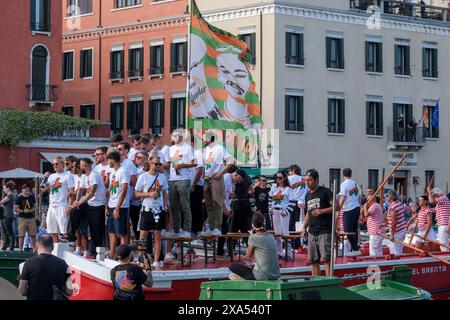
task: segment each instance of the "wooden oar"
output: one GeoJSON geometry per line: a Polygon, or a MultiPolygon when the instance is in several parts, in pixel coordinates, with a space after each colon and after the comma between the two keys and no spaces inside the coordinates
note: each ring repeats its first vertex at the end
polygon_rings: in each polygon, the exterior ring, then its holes
{"type": "Polygon", "coordinates": [[[378,193],[382,190],[383,190],[384,186],[388,181],[401,164],[405,159],[407,155],[406,152],[396,165],[391,171],[388,176],[384,180],[378,188],[370,198],[370,199],[366,202],[371,203],[378,193]]]}
{"type": "Polygon", "coordinates": [[[413,234],[416,236],[426,241],[428,241],[432,243],[436,244],[442,247],[444,247],[448,249],[450,249],[450,246],[448,245],[443,244],[435,240],[430,239],[422,236],[418,234],[413,234]]]}
{"type": "MultiPolygon", "coordinates": [[[[384,192],[381,192],[380,195],[380,205],[383,209],[384,201],[384,192]]],[[[382,171],[382,181],[384,181],[385,175],[385,168],[383,168],[382,171]]]]}
{"type": "Polygon", "coordinates": [[[409,240],[409,244],[411,244],[413,239],[414,234],[415,236],[415,231],[418,225],[418,218],[417,218],[414,226],[413,231],[409,240]]]}
{"type": "Polygon", "coordinates": [[[429,256],[450,266],[450,262],[445,260],[430,253],[423,250],[419,249],[414,246],[404,243],[394,239],[392,240],[388,237],[385,235],[378,233],[376,234],[380,236],[381,236],[386,239],[387,239],[392,242],[399,244],[403,246],[424,254],[429,256]]]}

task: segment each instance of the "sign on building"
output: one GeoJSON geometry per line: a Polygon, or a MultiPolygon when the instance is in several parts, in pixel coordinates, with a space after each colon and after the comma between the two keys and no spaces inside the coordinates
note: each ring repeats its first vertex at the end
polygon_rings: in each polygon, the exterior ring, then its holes
{"type": "MultiPolygon", "coordinates": [[[[417,163],[417,153],[413,152],[408,152],[406,157],[402,164],[399,167],[399,169],[407,169],[416,168],[418,164],[417,163]]],[[[389,165],[390,167],[394,167],[403,156],[406,153],[398,152],[390,152],[389,155],[389,165]]]]}

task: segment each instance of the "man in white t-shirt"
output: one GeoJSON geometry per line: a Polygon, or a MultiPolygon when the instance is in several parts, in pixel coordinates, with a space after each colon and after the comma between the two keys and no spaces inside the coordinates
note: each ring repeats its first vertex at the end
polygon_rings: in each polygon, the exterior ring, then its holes
{"type": "Polygon", "coordinates": [[[191,144],[194,149],[194,158],[198,166],[191,168],[191,187],[190,202],[192,217],[192,233],[196,235],[201,232],[203,228],[203,224],[206,217],[203,217],[203,196],[204,182],[203,173],[204,169],[203,158],[203,152],[201,148],[195,148],[194,139],[194,135],[191,138],[191,144]]]}
{"type": "MultiPolygon", "coordinates": [[[[223,176],[232,166],[234,161],[233,157],[229,154],[223,146],[216,143],[216,134],[211,131],[206,131],[203,137],[203,140],[206,147],[203,154],[204,164],[204,175],[205,179],[204,194],[208,215],[208,221],[213,235],[222,235],[221,228],[223,216],[225,196],[225,188],[223,176]]],[[[205,232],[209,232],[209,230],[205,230],[205,232]]]]}
{"type": "Polygon", "coordinates": [[[106,156],[108,151],[108,147],[104,146],[96,149],[95,154],[94,152],[96,166],[95,167],[95,171],[99,173],[101,176],[105,184],[109,183],[109,176],[110,168],[107,161],[106,156]]]}
{"type": "Polygon", "coordinates": [[[141,136],[138,134],[131,136],[131,147],[128,152],[127,157],[131,162],[135,163],[135,156],[137,152],[141,150],[140,147],[140,142],[141,136]]]}
{"type": "Polygon", "coordinates": [[[73,200],[74,199],[70,196],[74,194],[74,180],[71,174],[64,171],[64,167],[65,163],[63,157],[56,157],[52,159],[52,164],[56,172],[50,175],[47,181],[49,188],[49,207],[46,220],[47,228],[47,232],[51,234],[54,242],[59,242],[59,234],[62,233],[67,238],[67,229],[69,218],[68,218],[70,211],[70,206],[73,200]]]}
{"type": "Polygon", "coordinates": [[[121,157],[118,151],[110,151],[107,156],[108,162],[110,166],[113,170],[110,175],[110,182],[108,192],[108,206],[107,229],[109,234],[110,250],[110,257],[114,258],[115,256],[117,241],[117,237],[120,237],[120,244],[126,244],[128,240],[129,218],[129,213],[130,199],[128,195],[128,191],[130,183],[130,176],[125,168],[120,165],[121,157]]]}
{"type": "MultiPolygon", "coordinates": [[[[88,220],[90,235],[93,244],[93,248],[102,247],[104,246],[103,241],[105,230],[105,220],[106,188],[101,175],[96,171],[92,169],[92,161],[88,158],[82,158],[80,163],[81,169],[85,174],[87,178],[86,183],[86,196],[81,200],[74,203],[73,206],[78,207],[83,206],[88,220]]],[[[95,257],[96,252],[89,252],[89,255],[95,257]]]]}
{"type": "Polygon", "coordinates": [[[174,223],[174,233],[169,233],[168,237],[178,236],[187,237],[191,237],[191,224],[192,218],[190,206],[191,174],[191,168],[197,167],[194,160],[194,151],[190,144],[185,143],[183,132],[180,130],[176,130],[171,134],[171,139],[175,144],[169,148],[170,173],[169,180],[169,195],[174,223]],[[183,227],[181,231],[181,210],[183,214],[183,227]]]}
{"type": "MultiPolygon", "coordinates": [[[[302,226],[305,220],[301,221],[301,212],[305,207],[305,198],[307,190],[306,182],[304,178],[301,174],[301,170],[299,166],[294,164],[289,167],[288,172],[288,176],[289,184],[291,188],[291,192],[289,196],[289,199],[292,204],[293,210],[292,214],[290,215],[289,230],[292,231],[296,231],[295,226],[297,222],[300,222],[302,226]]],[[[300,239],[297,239],[294,244],[294,248],[300,247],[300,239]]]]}
{"type": "Polygon", "coordinates": [[[344,209],[343,219],[344,225],[344,231],[347,233],[352,233],[347,236],[349,241],[351,245],[352,251],[348,255],[352,256],[355,255],[360,255],[360,248],[358,242],[358,228],[360,213],[360,200],[359,187],[357,183],[352,179],[352,170],[346,167],[343,171],[344,182],[341,184],[340,189],[339,206],[344,209]]]}

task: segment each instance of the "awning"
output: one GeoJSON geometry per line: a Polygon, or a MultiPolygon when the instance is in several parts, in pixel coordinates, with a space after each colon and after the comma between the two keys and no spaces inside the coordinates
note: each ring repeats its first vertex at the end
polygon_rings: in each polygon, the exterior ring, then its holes
{"type": "Polygon", "coordinates": [[[1,172],[0,173],[0,178],[3,179],[33,179],[37,177],[42,178],[44,177],[44,175],[40,173],[21,168],[17,168],[12,170],[1,172]]]}
{"type": "Polygon", "coordinates": [[[52,153],[43,152],[39,153],[48,161],[51,162],[54,157],[60,156],[64,158],[65,158],[71,155],[75,156],[77,158],[88,158],[92,160],[94,160],[94,157],[93,159],[92,154],[76,153],[52,153]]]}

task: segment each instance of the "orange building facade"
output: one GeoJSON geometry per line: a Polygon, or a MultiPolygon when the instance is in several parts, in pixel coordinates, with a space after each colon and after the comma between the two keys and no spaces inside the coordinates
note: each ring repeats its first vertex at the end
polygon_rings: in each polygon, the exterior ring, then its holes
{"type": "Polygon", "coordinates": [[[185,102],[187,58],[187,37],[188,25],[187,0],[63,0],[62,72],[61,101],[62,111],[69,115],[86,117],[100,120],[109,130],[108,134],[121,133],[125,138],[131,134],[148,132],[161,134],[166,140],[172,128],[185,126],[185,102]]]}

